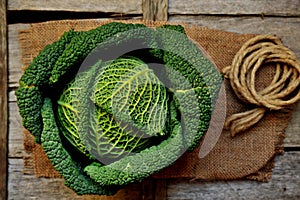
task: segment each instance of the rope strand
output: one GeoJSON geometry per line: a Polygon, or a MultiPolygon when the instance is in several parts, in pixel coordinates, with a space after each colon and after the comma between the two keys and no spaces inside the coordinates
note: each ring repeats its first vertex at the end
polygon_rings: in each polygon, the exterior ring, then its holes
{"type": "Polygon", "coordinates": [[[227,67],[223,68],[222,73],[229,79],[231,86],[238,98],[248,104],[256,105],[258,107],[242,113],[234,114],[227,119],[225,123],[225,127],[230,129],[231,136],[233,137],[237,134],[246,130],[254,125],[262,119],[267,110],[280,110],[300,100],[300,92],[299,88],[300,78],[300,63],[295,54],[281,43],[280,39],[274,36],[268,35],[260,35],[247,41],[237,53],[233,60],[232,65],[227,67]],[[255,87],[256,77],[256,71],[265,65],[274,66],[276,70],[275,74],[270,84],[265,88],[258,92],[255,87]]]}

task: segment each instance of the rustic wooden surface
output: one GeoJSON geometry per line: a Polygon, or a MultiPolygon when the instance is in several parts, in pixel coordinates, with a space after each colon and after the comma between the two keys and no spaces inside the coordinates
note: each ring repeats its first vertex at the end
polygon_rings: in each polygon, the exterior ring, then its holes
{"type": "Polygon", "coordinates": [[[0,95],[1,93],[0,100],[0,131],[1,129],[0,138],[0,158],[1,162],[0,169],[0,199],[5,199],[7,195],[7,158],[7,130],[8,124],[7,115],[8,117],[7,110],[7,37],[6,14],[6,0],[1,0],[0,5],[0,95]]]}
{"type": "Polygon", "coordinates": [[[181,0],[170,0],[169,5],[170,5],[169,12],[172,15],[220,15],[227,16],[234,15],[238,16],[245,15],[250,15],[255,16],[259,15],[283,17],[290,16],[299,16],[300,8],[300,2],[297,0],[284,0],[286,1],[278,0],[252,0],[248,1],[238,0],[200,0],[202,1],[188,0],[183,1],[181,0]]]}
{"type": "MultiPolygon", "coordinates": [[[[300,57],[300,0],[274,0],[270,1],[254,0],[188,0],[184,1],[176,0],[165,1],[161,0],[152,1],[146,0],[125,0],[121,1],[97,0],[83,1],[63,0],[59,1],[33,0],[7,0],[8,18],[13,18],[24,10],[37,11],[47,11],[43,15],[57,11],[82,12],[83,18],[86,12],[110,13],[110,17],[115,16],[119,19],[122,14],[133,14],[134,19],[146,18],[164,20],[168,17],[169,21],[183,22],[205,26],[212,28],[241,33],[264,33],[275,34],[300,57]],[[165,8],[163,12],[158,9],[165,8]]],[[[300,199],[300,107],[300,102],[296,108],[291,121],[286,131],[285,147],[286,153],[276,158],[273,176],[269,183],[259,183],[252,181],[241,180],[233,181],[219,181],[215,182],[207,181],[167,180],[147,180],[140,184],[135,184],[120,192],[118,199],[245,199],[300,199]]],[[[9,115],[8,138],[8,199],[86,199],[77,196],[70,190],[64,186],[62,179],[55,179],[35,178],[31,172],[24,172],[23,163],[23,158],[27,156],[23,146],[23,136],[21,119],[18,113],[14,92],[18,85],[18,80],[21,75],[20,48],[18,41],[18,30],[30,27],[28,23],[8,24],[8,81],[4,79],[7,77],[0,74],[0,81],[5,80],[0,83],[0,89],[8,82],[8,110],[9,115]]],[[[5,42],[5,31],[3,32],[5,25],[1,22],[0,42],[5,42]]],[[[4,154],[1,146],[0,157],[1,161],[0,170],[5,170],[2,157],[4,154]]],[[[1,139],[6,138],[5,130],[6,126],[1,124],[1,139]]],[[[1,72],[5,72],[5,61],[1,58],[1,72]]],[[[5,55],[5,45],[1,45],[0,56],[5,55]]],[[[5,117],[6,113],[0,106],[1,112],[0,117],[5,117]]],[[[0,141],[0,145],[4,145],[6,141],[0,141]]],[[[3,89],[1,98],[5,98],[3,89]]],[[[1,13],[4,4],[2,0],[1,13]]],[[[3,180],[6,176],[0,176],[3,180]]],[[[106,198],[102,199],[117,199],[115,198],[106,198]]],[[[0,190],[3,191],[2,184],[0,190]]]]}
{"type": "Polygon", "coordinates": [[[94,12],[115,13],[134,14],[138,14],[142,15],[142,1],[140,0],[94,0],[87,1],[85,0],[50,0],[52,1],[44,0],[12,0],[8,2],[8,10],[21,10],[44,11],[61,11],[84,12],[94,12]]]}
{"type": "Polygon", "coordinates": [[[168,1],[166,0],[142,0],[143,4],[143,19],[153,21],[167,21],[168,15],[168,1]]]}

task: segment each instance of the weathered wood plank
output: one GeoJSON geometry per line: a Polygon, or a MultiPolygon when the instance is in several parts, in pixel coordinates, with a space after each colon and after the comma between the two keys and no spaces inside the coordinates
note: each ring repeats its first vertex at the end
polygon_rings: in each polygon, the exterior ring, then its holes
{"type": "Polygon", "coordinates": [[[286,130],[286,137],[284,141],[285,142],[285,146],[294,147],[299,147],[300,145],[300,108],[300,103],[298,103],[297,106],[292,115],[291,122],[290,120],[289,125],[286,130]]]}
{"type": "Polygon", "coordinates": [[[215,182],[213,181],[192,181],[176,180],[168,181],[168,199],[177,200],[187,199],[191,200],[202,199],[247,199],[251,200],[264,199],[300,199],[300,152],[288,152],[281,156],[277,157],[272,179],[268,183],[263,183],[251,181],[243,181],[239,180],[231,181],[220,181],[215,182]]]}
{"type": "Polygon", "coordinates": [[[8,89],[7,82],[7,35],[6,12],[6,0],[1,0],[0,5],[0,95],[0,128],[1,132],[0,137],[0,158],[1,162],[0,169],[0,199],[6,199],[7,193],[7,150],[8,152],[7,145],[7,138],[8,132],[7,126],[8,122],[7,97],[7,87],[8,89]]]}
{"type": "MultiPolygon", "coordinates": [[[[298,16],[300,9],[300,2],[297,0],[287,0],[283,1],[279,0],[268,1],[260,0],[253,0],[250,2],[242,0],[213,0],[215,1],[205,0],[198,1],[188,0],[183,1],[179,0],[170,0],[169,5],[169,14],[177,14],[181,15],[186,14],[190,14],[194,15],[198,14],[213,15],[211,14],[220,15],[264,15],[287,16],[298,16]]],[[[115,0],[111,1],[107,0],[102,0],[98,1],[94,0],[87,2],[83,0],[74,1],[68,0],[61,1],[57,0],[48,1],[44,0],[29,0],[25,1],[19,0],[8,1],[8,10],[37,10],[70,11],[93,12],[108,12],[115,13],[138,14],[142,14],[142,1],[138,0],[129,0],[121,1],[115,0]]]]}
{"type": "Polygon", "coordinates": [[[24,152],[24,147],[23,145],[24,139],[22,123],[21,117],[19,114],[17,105],[15,102],[16,97],[15,99],[14,91],[10,91],[12,92],[9,92],[9,97],[12,101],[8,103],[9,113],[9,120],[8,133],[9,131],[8,138],[8,157],[13,158],[21,158],[27,155],[25,151],[24,152]]]}
{"type": "Polygon", "coordinates": [[[155,183],[155,189],[154,200],[165,200],[167,197],[167,180],[163,179],[159,179],[161,180],[156,180],[155,183]]]}
{"type": "Polygon", "coordinates": [[[121,199],[128,200],[137,200],[141,199],[141,184],[132,184],[121,190],[114,196],[110,197],[102,196],[101,197],[94,195],[90,196],[86,195],[80,196],[76,195],[76,193],[71,190],[64,185],[64,180],[57,178],[38,178],[33,175],[25,174],[23,172],[23,159],[9,159],[9,164],[8,175],[9,173],[8,182],[8,200],[17,199],[27,199],[54,200],[58,199],[63,200],[68,200],[72,199],[77,200],[117,200],[121,199]]]}
{"type": "Polygon", "coordinates": [[[299,35],[300,27],[300,18],[297,17],[293,18],[266,17],[265,18],[257,17],[236,17],[214,16],[169,16],[169,21],[174,22],[183,22],[196,25],[203,26],[210,28],[239,33],[246,33],[269,34],[273,34],[282,39],[283,43],[294,51],[300,60],[300,33],[299,35]]]}
{"type": "Polygon", "coordinates": [[[22,65],[21,64],[21,55],[20,48],[18,40],[18,30],[23,29],[30,27],[30,24],[17,24],[13,25],[8,25],[8,49],[9,55],[8,64],[9,68],[8,73],[8,79],[9,91],[8,95],[9,103],[8,107],[9,111],[8,138],[8,157],[13,158],[21,158],[27,155],[24,150],[23,141],[24,139],[23,134],[23,130],[21,116],[19,115],[18,108],[16,102],[16,98],[14,89],[19,86],[18,81],[22,74],[21,69],[22,65]]]}
{"type": "MultiPolygon", "coordinates": [[[[270,182],[266,183],[261,183],[253,181],[242,180],[236,181],[218,181],[214,182],[206,181],[195,181],[173,180],[167,181],[167,191],[168,199],[173,200],[178,199],[229,199],[227,198],[238,199],[244,198],[251,199],[296,199],[300,197],[300,152],[287,152],[282,156],[277,157],[276,163],[273,176],[270,182]]],[[[23,174],[23,159],[9,159],[8,199],[50,199],[85,199],[74,195],[72,191],[64,186],[62,179],[53,179],[37,178],[32,175],[23,174]]],[[[122,191],[124,195],[124,199],[131,199],[139,195],[138,188],[139,190],[139,184],[132,186],[131,190],[122,191]]]]}
{"type": "Polygon", "coordinates": [[[18,37],[18,33],[20,29],[25,29],[30,27],[30,25],[28,24],[17,24],[13,25],[8,25],[8,49],[9,55],[8,63],[9,67],[8,76],[8,80],[9,88],[15,88],[19,86],[18,80],[20,79],[22,73],[21,70],[22,65],[21,62],[21,54],[19,42],[18,37]]]}
{"type": "Polygon", "coordinates": [[[150,179],[152,178],[147,178],[144,182],[143,180],[142,189],[143,193],[142,194],[142,199],[145,200],[154,200],[154,196],[153,192],[154,188],[154,180],[150,179]]]}
{"type": "Polygon", "coordinates": [[[166,181],[165,179],[155,179],[151,177],[148,178],[142,182],[142,191],[143,191],[142,195],[142,199],[145,200],[165,200],[167,196],[167,192],[166,181]]]}
{"type": "Polygon", "coordinates": [[[62,0],[64,1],[58,0],[50,0],[52,1],[44,0],[9,0],[8,3],[8,10],[26,10],[49,11],[63,11],[86,12],[103,12],[105,13],[142,14],[142,0],[121,0],[123,1],[115,0],[92,0],[88,1],[82,0],[62,0]]]}
{"type": "Polygon", "coordinates": [[[143,20],[151,21],[167,21],[168,17],[168,0],[142,0],[143,10],[143,20]]]}
{"type": "Polygon", "coordinates": [[[194,15],[255,15],[259,15],[285,16],[299,16],[300,10],[300,0],[274,0],[270,1],[260,0],[253,0],[249,1],[241,0],[200,0],[202,1],[188,0],[183,1],[181,0],[170,0],[169,5],[169,14],[174,15],[178,14],[179,15],[189,14],[194,15]]]}

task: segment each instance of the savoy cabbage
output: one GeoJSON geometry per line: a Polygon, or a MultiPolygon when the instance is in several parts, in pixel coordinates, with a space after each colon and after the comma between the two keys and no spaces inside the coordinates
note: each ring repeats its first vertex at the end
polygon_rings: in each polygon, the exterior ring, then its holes
{"type": "Polygon", "coordinates": [[[159,171],[175,162],[186,150],[191,150],[198,146],[199,142],[208,128],[215,99],[222,81],[222,77],[210,60],[205,57],[201,51],[185,34],[184,28],[179,25],[166,25],[153,29],[141,24],[127,24],[119,22],[111,22],[89,31],[77,32],[71,30],[67,32],[57,41],[45,47],[28,67],[20,80],[20,86],[16,93],[17,101],[23,121],[23,125],[35,136],[36,141],[41,144],[56,170],[66,179],[66,185],[79,194],[99,194],[112,195],[120,188],[129,183],[142,180],[154,173],[159,171]]]}

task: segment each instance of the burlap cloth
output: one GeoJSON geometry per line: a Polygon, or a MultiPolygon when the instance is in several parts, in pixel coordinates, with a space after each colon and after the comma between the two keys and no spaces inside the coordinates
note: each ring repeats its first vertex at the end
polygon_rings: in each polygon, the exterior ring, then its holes
{"type": "MultiPolygon", "coordinates": [[[[232,138],[227,130],[223,130],[217,143],[207,156],[200,159],[198,156],[199,148],[191,152],[185,153],[176,163],[157,174],[152,177],[156,178],[181,178],[215,180],[224,180],[245,178],[262,181],[266,181],[270,179],[273,167],[275,155],[279,153],[283,153],[283,145],[284,131],[288,124],[292,109],[286,109],[279,112],[270,112],[254,127],[244,133],[232,138]]],[[[82,30],[88,30],[108,22],[101,20],[69,20],[67,21],[56,21],[34,24],[30,28],[19,31],[19,39],[22,55],[23,68],[29,65],[32,60],[44,46],[58,39],[63,33],[71,28],[77,31],[82,30]]],[[[189,25],[184,25],[188,36],[200,45],[207,53],[219,70],[224,67],[230,65],[235,54],[246,41],[255,36],[252,34],[239,34],[189,25]]],[[[61,177],[53,168],[40,145],[34,143],[32,135],[24,130],[24,141],[25,149],[29,152],[31,156],[25,160],[25,168],[33,168],[34,174],[38,177],[61,177]]],[[[225,80],[226,101],[223,101],[227,106],[226,116],[242,111],[247,110],[247,106],[237,99],[230,87],[228,81],[225,80]]],[[[263,68],[258,75],[257,82],[257,87],[265,87],[269,82],[274,72],[271,68],[263,68]]],[[[152,26],[161,25],[161,23],[147,22],[147,25],[152,26]]]]}

